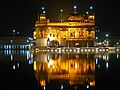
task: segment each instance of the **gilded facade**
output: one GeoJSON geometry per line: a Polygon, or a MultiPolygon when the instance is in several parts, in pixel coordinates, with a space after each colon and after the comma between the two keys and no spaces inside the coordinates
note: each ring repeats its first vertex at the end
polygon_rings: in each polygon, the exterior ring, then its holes
{"type": "Polygon", "coordinates": [[[74,46],[93,46],[93,42],[95,37],[95,16],[94,14],[90,14],[89,16],[89,14],[85,15],[73,14],[69,15],[69,17],[67,17],[65,21],[61,21],[55,22],[50,21],[50,19],[47,19],[45,14],[41,14],[38,18],[38,19],[35,24],[35,31],[33,32],[33,36],[36,41],[36,45],[39,46],[67,46],[65,47],[74,46]]]}

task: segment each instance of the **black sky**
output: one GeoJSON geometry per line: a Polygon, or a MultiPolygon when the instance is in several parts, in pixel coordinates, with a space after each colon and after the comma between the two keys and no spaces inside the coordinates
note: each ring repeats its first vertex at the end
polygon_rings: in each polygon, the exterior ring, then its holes
{"type": "Polygon", "coordinates": [[[59,15],[61,9],[63,9],[65,15],[70,13],[73,11],[73,7],[75,4],[78,8],[77,11],[79,12],[83,12],[89,9],[90,4],[94,3],[94,7],[96,15],[96,24],[99,28],[102,31],[110,33],[113,36],[120,36],[119,30],[120,22],[119,24],[120,19],[119,8],[119,2],[114,0],[77,0],[3,0],[3,1],[1,0],[0,7],[0,24],[1,28],[0,36],[11,36],[12,34],[12,30],[15,29],[15,30],[20,32],[20,35],[18,36],[32,36],[33,29],[35,22],[36,21],[38,12],[41,12],[41,6],[44,6],[45,8],[47,17],[51,19],[57,19],[57,18],[59,15]]]}
{"type": "Polygon", "coordinates": [[[98,25],[101,30],[105,32],[107,32],[111,34],[111,36],[120,36],[120,26],[119,28],[120,24],[120,21],[119,23],[120,19],[120,13],[119,6],[120,8],[119,1],[117,0],[97,0],[96,3],[96,11],[95,9],[96,13],[96,25],[98,25]]]}

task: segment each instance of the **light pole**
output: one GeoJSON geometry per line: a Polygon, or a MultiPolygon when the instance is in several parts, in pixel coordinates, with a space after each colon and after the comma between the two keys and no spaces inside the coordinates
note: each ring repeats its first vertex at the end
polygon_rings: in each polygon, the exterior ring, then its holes
{"type": "Polygon", "coordinates": [[[109,41],[110,43],[109,39],[109,35],[110,36],[107,32],[105,35],[104,46],[109,46],[109,41]]]}
{"type": "Polygon", "coordinates": [[[63,9],[61,9],[60,12],[60,22],[63,22],[64,21],[63,16],[63,9]]]}

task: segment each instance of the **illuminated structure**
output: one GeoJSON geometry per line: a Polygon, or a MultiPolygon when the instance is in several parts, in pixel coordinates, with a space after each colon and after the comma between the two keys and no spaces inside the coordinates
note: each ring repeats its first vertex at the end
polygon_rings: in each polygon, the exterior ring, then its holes
{"type": "Polygon", "coordinates": [[[95,15],[93,14],[78,14],[76,11],[76,7],[75,10],[73,14],[69,15],[70,16],[65,19],[67,20],[63,20],[56,22],[51,22],[50,19],[47,19],[45,13],[42,13],[39,17],[38,15],[38,20],[36,21],[34,29],[36,30],[33,32],[33,36],[36,41],[36,45],[41,47],[44,46],[66,46],[64,47],[73,46],[93,46],[93,42],[95,37],[95,15]]]}
{"type": "Polygon", "coordinates": [[[46,86],[46,84],[50,82],[52,80],[57,80],[55,79],[65,81],[67,80],[68,81],[70,85],[78,84],[83,85],[87,82],[90,86],[95,86],[95,60],[93,59],[89,59],[88,61],[88,58],[91,58],[95,56],[93,54],[89,54],[88,56],[88,54],[68,53],[65,54],[53,53],[48,54],[44,53],[35,53],[36,57],[34,59],[34,68],[36,79],[37,79],[39,84],[41,85],[39,86],[46,86]]]}
{"type": "Polygon", "coordinates": [[[13,50],[17,49],[20,50],[21,49],[22,50],[29,49],[29,44],[31,40],[31,38],[27,37],[0,37],[0,51],[1,49],[4,50],[13,50]]]}

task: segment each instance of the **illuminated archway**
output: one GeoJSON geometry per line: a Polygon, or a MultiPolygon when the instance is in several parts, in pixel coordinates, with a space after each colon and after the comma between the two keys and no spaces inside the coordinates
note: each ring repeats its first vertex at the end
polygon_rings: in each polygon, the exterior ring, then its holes
{"type": "Polygon", "coordinates": [[[47,45],[54,47],[58,47],[59,46],[59,42],[57,40],[53,40],[48,42],[50,43],[47,45]]]}

